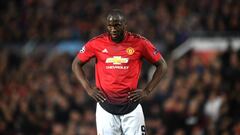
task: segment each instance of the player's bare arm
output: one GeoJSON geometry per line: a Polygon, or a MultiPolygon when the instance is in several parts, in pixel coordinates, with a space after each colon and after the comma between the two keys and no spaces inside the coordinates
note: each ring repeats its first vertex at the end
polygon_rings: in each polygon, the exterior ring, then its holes
{"type": "Polygon", "coordinates": [[[136,102],[136,101],[140,101],[145,97],[147,96],[152,92],[159,82],[163,77],[165,74],[167,70],[167,65],[164,59],[162,57],[160,60],[153,64],[156,66],[156,69],[151,80],[142,91],[140,88],[139,90],[131,91],[129,94],[129,96],[130,100],[136,102]]]}
{"type": "Polygon", "coordinates": [[[72,69],[74,73],[76,76],[76,77],[88,94],[90,96],[95,100],[98,102],[104,102],[106,99],[103,94],[102,91],[99,90],[95,88],[91,87],[91,86],[84,73],[83,68],[83,67],[85,63],[82,62],[76,57],[73,62],[72,65],[72,69]]]}

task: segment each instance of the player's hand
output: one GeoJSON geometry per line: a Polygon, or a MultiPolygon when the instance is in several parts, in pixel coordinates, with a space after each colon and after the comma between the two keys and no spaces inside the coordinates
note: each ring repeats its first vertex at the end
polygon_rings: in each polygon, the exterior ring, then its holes
{"type": "Polygon", "coordinates": [[[140,89],[136,89],[138,90],[131,91],[128,93],[128,97],[130,100],[131,101],[135,102],[139,102],[148,95],[148,92],[144,90],[140,89]]]}
{"type": "Polygon", "coordinates": [[[95,88],[93,89],[91,89],[87,90],[88,95],[92,97],[95,101],[100,102],[104,102],[106,99],[102,91],[95,88]]]}

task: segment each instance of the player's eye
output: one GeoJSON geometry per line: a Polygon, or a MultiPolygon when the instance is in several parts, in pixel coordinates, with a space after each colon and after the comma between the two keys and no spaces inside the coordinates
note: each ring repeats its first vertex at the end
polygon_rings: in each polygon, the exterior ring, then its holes
{"type": "Polygon", "coordinates": [[[114,27],[120,27],[122,25],[118,24],[115,24],[114,27]]]}

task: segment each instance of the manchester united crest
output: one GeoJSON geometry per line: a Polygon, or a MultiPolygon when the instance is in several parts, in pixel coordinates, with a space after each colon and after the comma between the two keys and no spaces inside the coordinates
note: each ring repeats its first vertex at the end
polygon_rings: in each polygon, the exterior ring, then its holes
{"type": "Polygon", "coordinates": [[[133,55],[135,51],[134,48],[130,47],[129,46],[126,50],[127,54],[129,55],[133,55]]]}

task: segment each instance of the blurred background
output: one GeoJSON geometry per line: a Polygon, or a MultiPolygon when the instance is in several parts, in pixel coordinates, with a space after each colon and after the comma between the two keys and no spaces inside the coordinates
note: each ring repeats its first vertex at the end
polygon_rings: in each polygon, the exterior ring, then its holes
{"type": "MultiPolygon", "coordinates": [[[[130,0],[73,0],[69,1],[63,0],[0,0],[0,135],[95,135],[95,102],[88,96],[71,71],[71,62],[86,41],[105,31],[104,21],[106,13],[113,8],[119,8],[128,16],[128,31],[139,33],[154,43],[168,63],[168,72],[151,96],[144,100],[143,105],[148,135],[240,135],[240,36],[240,0],[130,0]]],[[[154,69],[149,63],[144,61],[139,87],[143,88],[151,77],[154,69]]],[[[86,75],[94,85],[94,59],[85,66],[86,75]]]]}

